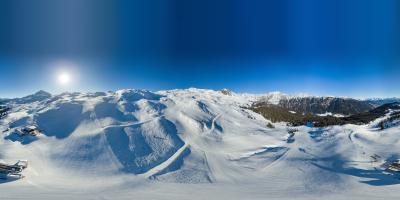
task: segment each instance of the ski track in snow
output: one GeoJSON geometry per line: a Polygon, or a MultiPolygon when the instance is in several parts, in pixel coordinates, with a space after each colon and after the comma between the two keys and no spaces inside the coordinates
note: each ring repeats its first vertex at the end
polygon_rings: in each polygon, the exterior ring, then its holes
{"type": "Polygon", "coordinates": [[[174,154],[165,161],[162,163],[152,168],[146,172],[140,175],[146,178],[148,178],[160,172],[169,166],[183,153],[185,149],[189,147],[189,146],[186,142],[181,148],[177,150],[174,154]]]}

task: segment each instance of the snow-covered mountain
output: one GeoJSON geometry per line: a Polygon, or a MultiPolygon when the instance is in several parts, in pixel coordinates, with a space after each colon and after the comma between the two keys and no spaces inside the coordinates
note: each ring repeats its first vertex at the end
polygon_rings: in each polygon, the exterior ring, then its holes
{"type": "MultiPolygon", "coordinates": [[[[153,92],[145,90],[121,90],[114,92],[49,94],[43,91],[24,98],[9,100],[5,104],[12,109],[9,114],[0,120],[0,162],[12,163],[20,159],[29,160],[29,166],[24,172],[25,178],[18,180],[0,180],[0,197],[6,199],[18,198],[43,199],[128,199],[132,198],[147,199],[257,199],[276,198],[291,199],[296,198],[305,199],[314,198],[335,199],[395,198],[399,197],[400,181],[392,175],[385,174],[383,165],[388,161],[400,158],[400,129],[398,125],[381,130],[376,125],[382,118],[363,126],[351,125],[311,128],[304,126],[292,128],[283,123],[275,123],[267,128],[269,121],[245,107],[259,100],[259,95],[246,94],[190,88],[191,89],[153,92]],[[18,136],[17,131],[29,125],[36,125],[42,134],[35,136],[18,136]],[[379,159],[372,159],[373,155],[379,155],[379,159]]],[[[282,95],[275,93],[268,101],[282,100],[282,95]]]]}
{"type": "Polygon", "coordinates": [[[39,91],[31,95],[26,96],[21,98],[7,99],[0,99],[0,103],[11,103],[22,104],[26,104],[41,101],[47,99],[49,99],[51,96],[51,94],[42,90],[39,91]]]}
{"type": "Polygon", "coordinates": [[[272,92],[264,94],[261,95],[258,99],[258,101],[265,102],[271,104],[278,105],[281,100],[292,99],[290,98],[294,98],[297,96],[293,96],[277,91],[276,92],[272,92]]]}
{"type": "Polygon", "coordinates": [[[392,97],[394,98],[372,98],[364,100],[365,101],[374,105],[378,105],[377,106],[390,103],[399,102],[400,102],[400,98],[392,97]]]}

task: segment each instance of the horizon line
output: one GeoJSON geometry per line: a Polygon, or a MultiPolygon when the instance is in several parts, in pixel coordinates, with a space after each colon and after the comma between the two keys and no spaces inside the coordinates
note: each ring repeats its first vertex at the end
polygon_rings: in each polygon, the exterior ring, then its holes
{"type": "Polygon", "coordinates": [[[154,90],[150,89],[140,88],[122,88],[107,90],[95,90],[91,91],[87,90],[63,91],[64,92],[51,91],[43,89],[36,90],[32,92],[28,92],[27,94],[15,95],[16,96],[8,95],[0,96],[0,100],[3,99],[14,99],[26,97],[32,95],[41,91],[46,92],[54,96],[60,95],[64,93],[85,93],[108,92],[116,92],[120,90],[144,90],[152,92],[168,91],[177,90],[183,90],[194,89],[205,90],[220,91],[226,89],[231,91],[237,94],[241,94],[260,95],[260,96],[267,95],[275,93],[279,93],[283,95],[295,97],[326,97],[347,98],[359,100],[381,99],[400,98],[400,97],[396,96],[382,96],[376,95],[378,96],[362,97],[357,97],[345,95],[314,94],[307,92],[287,92],[276,90],[272,91],[258,92],[251,92],[239,91],[227,88],[215,89],[211,88],[191,87],[182,87],[184,88],[162,89],[154,90]]]}

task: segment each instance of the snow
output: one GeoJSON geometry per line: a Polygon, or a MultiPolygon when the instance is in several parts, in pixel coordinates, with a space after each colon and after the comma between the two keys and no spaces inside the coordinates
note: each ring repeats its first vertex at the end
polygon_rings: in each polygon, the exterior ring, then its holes
{"type": "Polygon", "coordinates": [[[271,104],[278,105],[281,99],[286,99],[291,98],[291,96],[287,94],[281,92],[275,91],[277,92],[272,92],[265,94],[261,95],[259,98],[260,101],[267,102],[271,104]]]}
{"type": "MultiPolygon", "coordinates": [[[[380,163],[372,161],[371,156],[378,155],[384,160],[394,160],[400,158],[400,126],[395,126],[381,131],[376,129],[373,122],[367,125],[347,125],[322,128],[298,127],[294,135],[290,135],[285,123],[275,123],[273,129],[265,127],[268,122],[262,116],[242,108],[259,98],[259,95],[233,93],[226,95],[218,91],[191,88],[154,92],[143,90],[122,90],[104,93],[67,93],[53,96],[38,94],[44,98],[34,102],[35,96],[17,103],[10,102],[12,113],[0,121],[0,130],[11,129],[0,134],[0,162],[13,163],[19,160],[29,160],[29,166],[23,173],[26,178],[0,180],[0,199],[185,199],[356,199],[378,199],[399,198],[400,180],[382,172],[380,163]],[[23,142],[8,138],[16,129],[35,124],[43,133],[34,140],[23,142]]],[[[273,102],[282,97],[282,93],[273,93],[269,99],[273,102]]]]}
{"type": "Polygon", "coordinates": [[[339,114],[335,114],[331,112],[325,112],[327,113],[317,114],[315,115],[319,116],[323,116],[321,117],[328,116],[332,116],[340,118],[342,117],[346,117],[346,115],[339,114]]]}
{"type": "Polygon", "coordinates": [[[400,102],[400,98],[393,97],[391,98],[371,98],[363,99],[361,100],[366,101],[378,106],[389,103],[400,102]]]}

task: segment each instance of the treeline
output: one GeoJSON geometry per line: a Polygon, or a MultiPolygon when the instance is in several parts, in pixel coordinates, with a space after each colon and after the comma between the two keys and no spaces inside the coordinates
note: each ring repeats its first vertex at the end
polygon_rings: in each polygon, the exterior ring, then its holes
{"type": "MultiPolygon", "coordinates": [[[[386,128],[390,127],[390,124],[397,120],[400,120],[400,111],[399,111],[392,113],[387,119],[383,120],[380,123],[379,121],[378,127],[382,130],[386,128]]],[[[396,122],[399,123],[400,123],[400,122],[396,122]]]]}
{"type": "Polygon", "coordinates": [[[400,106],[397,104],[386,104],[371,110],[370,111],[357,114],[346,117],[322,116],[314,115],[310,113],[294,113],[284,108],[274,105],[262,103],[258,103],[250,107],[249,109],[255,112],[261,114],[265,118],[274,122],[287,122],[291,126],[297,126],[306,125],[312,123],[316,127],[321,127],[334,125],[355,124],[365,124],[378,118],[383,116],[387,113],[389,109],[400,109],[400,106]]]}

